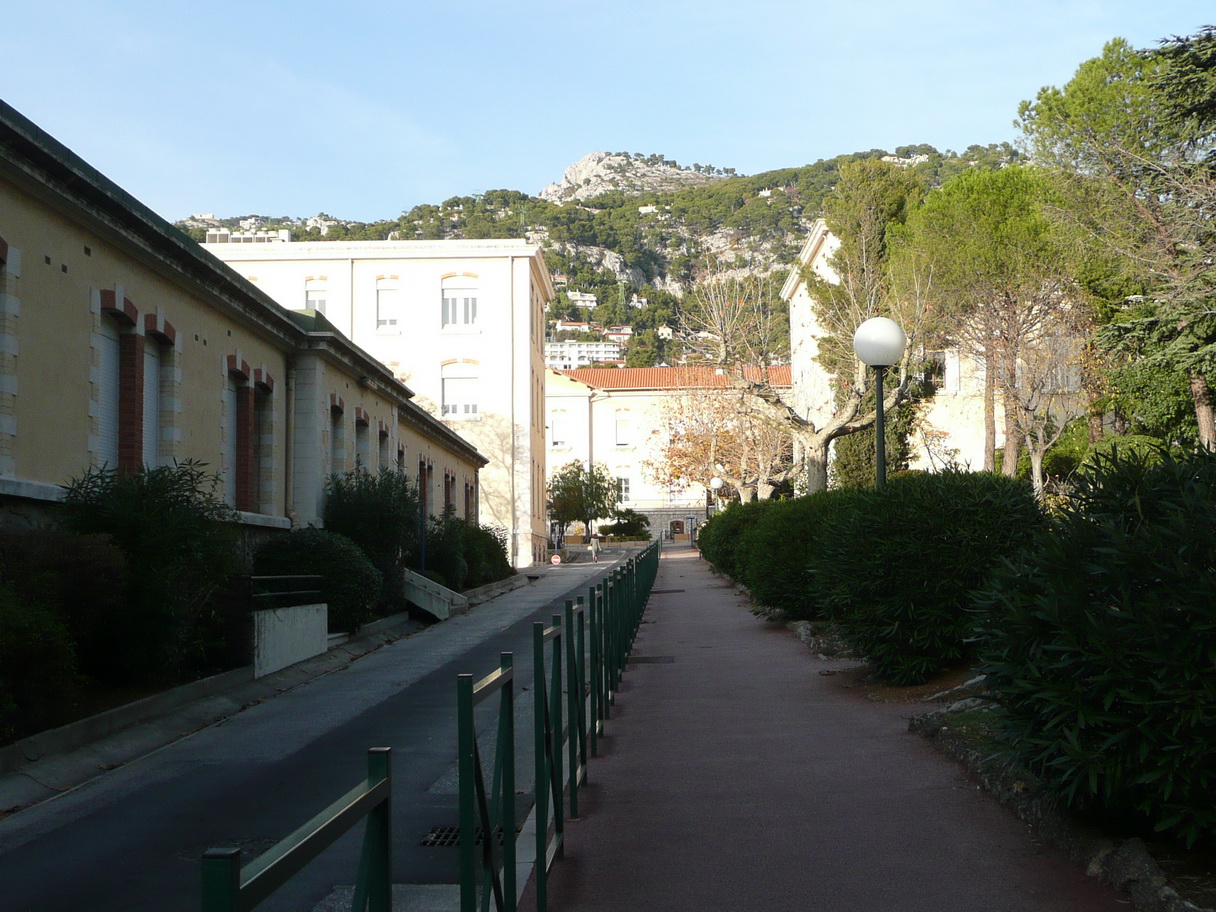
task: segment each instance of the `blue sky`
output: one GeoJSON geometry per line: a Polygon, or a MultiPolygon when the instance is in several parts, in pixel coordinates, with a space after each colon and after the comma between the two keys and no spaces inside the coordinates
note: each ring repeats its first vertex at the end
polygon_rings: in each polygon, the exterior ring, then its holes
{"type": "Polygon", "coordinates": [[[1045,85],[1061,85],[1113,36],[1143,47],[1216,21],[1212,0],[921,0],[752,0],[735,4],[654,0],[432,0],[314,0],[184,3],[162,0],[40,0],[5,13],[0,41],[0,97],[165,217],[173,220],[198,212],[307,216],[320,212],[363,221],[394,217],[411,206],[501,187],[535,193],[581,156],[596,150],[659,153],[687,165],[698,162],[750,173],[800,165],[847,152],[925,142],[943,150],[1014,139],[1017,104],[1045,85]]]}

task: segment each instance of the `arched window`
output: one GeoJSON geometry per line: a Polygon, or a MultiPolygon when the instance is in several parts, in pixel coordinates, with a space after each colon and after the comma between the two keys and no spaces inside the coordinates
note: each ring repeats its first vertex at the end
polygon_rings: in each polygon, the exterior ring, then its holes
{"type": "Polygon", "coordinates": [[[305,295],[304,310],[313,310],[320,314],[325,314],[327,305],[328,293],[328,278],[324,276],[310,277],[305,279],[305,295]]]}
{"type": "Polygon", "coordinates": [[[467,273],[445,276],[442,281],[441,327],[446,331],[472,331],[476,329],[478,316],[478,281],[477,276],[467,273]]]}
{"type": "Polygon", "coordinates": [[[376,288],[376,324],[377,332],[383,334],[401,334],[401,320],[402,298],[398,276],[394,275],[377,277],[376,288]]]}
{"type": "Polygon", "coordinates": [[[447,362],[441,366],[442,406],[442,417],[449,420],[478,420],[479,414],[480,382],[479,378],[480,368],[478,362],[466,360],[447,362]]]}

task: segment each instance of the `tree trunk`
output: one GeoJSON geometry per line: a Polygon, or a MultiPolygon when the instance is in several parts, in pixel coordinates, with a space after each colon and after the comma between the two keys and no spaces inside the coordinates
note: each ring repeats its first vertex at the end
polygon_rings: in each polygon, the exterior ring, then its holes
{"type": "Polygon", "coordinates": [[[1042,441],[1031,440],[1028,447],[1030,457],[1032,482],[1035,495],[1040,502],[1043,500],[1045,488],[1043,469],[1046,447],[1042,441]]]}
{"type": "Polygon", "coordinates": [[[995,445],[996,433],[995,410],[995,395],[996,385],[992,366],[986,353],[984,359],[984,443],[983,470],[990,472],[995,470],[995,445]]]}
{"type": "Polygon", "coordinates": [[[1216,412],[1214,412],[1212,390],[1203,374],[1192,372],[1190,376],[1190,389],[1197,420],[1200,446],[1209,451],[1216,451],[1216,412]]]}
{"type": "Polygon", "coordinates": [[[1002,474],[1007,477],[1016,477],[1023,435],[1018,425],[1018,411],[1020,407],[1015,390],[1007,388],[1003,397],[1004,411],[1005,441],[1003,451],[1002,474]]]}
{"type": "Polygon", "coordinates": [[[803,443],[807,470],[808,494],[813,494],[826,490],[828,486],[828,454],[830,443],[804,439],[803,443]]]}

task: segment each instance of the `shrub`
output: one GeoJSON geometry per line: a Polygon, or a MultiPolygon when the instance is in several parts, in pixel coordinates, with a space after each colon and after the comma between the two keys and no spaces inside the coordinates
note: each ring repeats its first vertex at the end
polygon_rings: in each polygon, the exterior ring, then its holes
{"type": "Polygon", "coordinates": [[[774,502],[749,529],[743,530],[741,544],[744,581],[755,599],[762,604],[786,611],[791,617],[803,619],[823,619],[826,613],[820,590],[814,579],[816,565],[812,558],[835,533],[836,526],[864,496],[863,492],[850,489],[836,489],[788,501],[774,502]]]}
{"type": "Polygon", "coordinates": [[[179,679],[190,671],[211,666],[210,650],[219,645],[226,610],[220,596],[243,565],[234,523],[236,515],[218,493],[219,477],[206,472],[204,463],[189,462],[123,474],[107,469],[94,469],[65,486],[63,527],[76,533],[108,535],[125,556],[128,571],[124,608],[111,619],[121,652],[114,656],[115,683],[141,684],[179,679]]]}
{"type": "Polygon", "coordinates": [[[359,547],[381,574],[383,582],[382,591],[376,595],[382,615],[405,609],[402,570],[416,565],[420,527],[420,504],[417,489],[402,470],[383,467],[375,475],[362,468],[347,473],[331,475],[327,485],[327,496],[323,521],[327,530],[345,536],[359,547]]]}
{"type": "Polygon", "coordinates": [[[322,587],[328,606],[328,623],[330,633],[352,632],[375,616],[375,608],[382,589],[382,575],[356,544],[348,538],[332,531],[307,528],[268,540],[258,548],[254,560],[254,572],[258,575],[320,575],[323,579],[322,587]]]}
{"type": "Polygon", "coordinates": [[[441,517],[432,517],[429,526],[426,549],[427,559],[426,575],[445,586],[456,591],[463,591],[502,579],[515,573],[507,556],[505,531],[480,526],[457,517],[450,509],[441,517]]]}
{"type": "Polygon", "coordinates": [[[981,656],[990,691],[1001,708],[1005,751],[1053,786],[1070,807],[1132,817],[1190,842],[1216,832],[1216,768],[1211,761],[1216,752],[1216,595],[1216,455],[1183,458],[1117,451],[1094,457],[1092,470],[1081,474],[1064,511],[1025,557],[1004,567],[977,600],[984,613],[981,656]]]}
{"type": "Polygon", "coordinates": [[[67,628],[52,611],[17,594],[8,584],[0,586],[0,743],[5,743],[62,723],[76,685],[76,664],[67,628]]]}
{"type": "Polygon", "coordinates": [[[809,559],[809,584],[847,642],[870,660],[878,678],[902,685],[920,683],[969,655],[973,616],[969,611],[971,591],[982,585],[1001,557],[1017,553],[1028,545],[1044,520],[1028,485],[995,474],[948,471],[934,474],[909,474],[894,478],[880,491],[858,492],[831,516],[826,535],[816,535],[816,547],[809,559]]]}
{"type": "Polygon", "coordinates": [[[769,501],[758,501],[745,504],[734,504],[716,513],[701,526],[697,533],[697,545],[703,556],[718,570],[734,579],[742,581],[743,569],[741,542],[743,533],[758,521],[773,502],[769,501]]]}
{"type": "Polygon", "coordinates": [[[0,575],[18,597],[42,603],[65,624],[82,673],[104,683],[123,677],[119,664],[124,652],[124,637],[139,634],[137,629],[129,629],[129,619],[125,611],[126,568],[123,555],[107,536],[74,534],[48,529],[0,530],[0,575]]]}
{"type": "Polygon", "coordinates": [[[632,540],[650,540],[649,520],[646,516],[631,509],[618,510],[613,516],[614,522],[610,524],[600,526],[598,531],[602,534],[632,540]]]}
{"type": "Polygon", "coordinates": [[[466,522],[467,527],[466,546],[466,556],[469,566],[469,575],[468,584],[471,589],[513,576],[515,571],[510,562],[507,550],[507,535],[506,530],[496,526],[481,526],[466,522]]]}

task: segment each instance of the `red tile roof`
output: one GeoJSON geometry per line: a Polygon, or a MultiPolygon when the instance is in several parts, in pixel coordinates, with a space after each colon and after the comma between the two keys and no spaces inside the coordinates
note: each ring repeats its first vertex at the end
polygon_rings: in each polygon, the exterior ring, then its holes
{"type": "MultiPolygon", "coordinates": [[[[690,365],[686,366],[643,368],[586,368],[558,371],[588,385],[602,389],[624,390],[641,389],[672,389],[726,387],[730,385],[729,369],[720,369],[705,365],[690,365]]],[[[792,387],[790,365],[769,366],[767,371],[770,385],[777,387],[792,387]]],[[[744,375],[751,379],[760,379],[762,368],[749,366],[744,369],[744,375]]]]}

